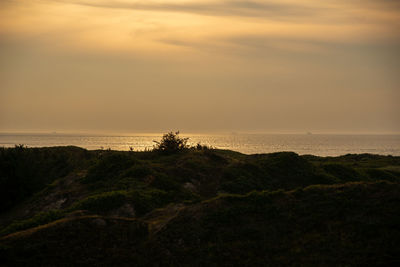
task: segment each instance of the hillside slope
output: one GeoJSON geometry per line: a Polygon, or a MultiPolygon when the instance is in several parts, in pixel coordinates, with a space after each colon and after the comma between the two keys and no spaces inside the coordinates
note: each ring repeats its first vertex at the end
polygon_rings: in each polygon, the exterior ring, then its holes
{"type": "Polygon", "coordinates": [[[246,155],[231,151],[208,149],[203,147],[172,153],[144,152],[92,151],[71,147],[33,149],[17,147],[0,151],[0,188],[13,198],[5,201],[0,214],[0,256],[7,266],[29,265],[62,266],[80,265],[205,266],[241,266],[245,265],[270,266],[322,266],[392,265],[400,262],[400,234],[398,226],[400,222],[400,158],[365,154],[336,157],[301,156],[290,152],[254,155],[246,155]],[[36,182],[40,184],[29,187],[23,186],[25,182],[36,182]]]}

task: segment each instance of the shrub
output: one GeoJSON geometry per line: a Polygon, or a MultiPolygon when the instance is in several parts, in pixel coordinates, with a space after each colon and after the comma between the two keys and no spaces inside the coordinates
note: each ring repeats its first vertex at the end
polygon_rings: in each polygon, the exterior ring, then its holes
{"type": "Polygon", "coordinates": [[[175,132],[175,133],[171,132],[164,134],[160,142],[156,141],[154,141],[156,144],[154,148],[155,151],[160,151],[168,153],[173,153],[185,150],[186,150],[190,147],[186,144],[189,138],[182,138],[177,135],[179,135],[179,131],[175,132]]]}

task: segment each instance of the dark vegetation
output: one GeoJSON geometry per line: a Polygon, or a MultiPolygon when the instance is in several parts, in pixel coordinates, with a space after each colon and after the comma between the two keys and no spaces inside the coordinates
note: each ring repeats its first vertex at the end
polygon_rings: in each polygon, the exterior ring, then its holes
{"type": "Polygon", "coordinates": [[[0,148],[0,257],[6,266],[32,265],[49,266],[99,265],[156,266],[285,266],[289,265],[322,266],[399,265],[400,258],[400,157],[384,156],[366,154],[335,157],[300,156],[292,152],[252,155],[246,155],[231,151],[213,149],[200,145],[189,147],[186,139],[179,137],[178,133],[167,133],[151,152],[126,152],[106,150],[90,151],[75,147],[31,148],[20,146],[13,148],[0,148]]]}
{"type": "Polygon", "coordinates": [[[154,146],[154,151],[158,151],[166,153],[174,153],[183,151],[188,149],[189,147],[187,143],[187,142],[189,138],[181,138],[177,135],[179,135],[179,131],[175,132],[175,133],[171,132],[164,134],[160,142],[156,141],[154,141],[156,144],[155,148],[154,146]]]}
{"type": "Polygon", "coordinates": [[[63,177],[72,172],[82,169],[87,168],[91,159],[94,155],[88,151],[77,147],[32,148],[28,149],[21,144],[12,149],[4,148],[0,148],[0,212],[4,212],[17,204],[21,201],[28,198],[33,194],[43,189],[57,179],[63,177]]]}

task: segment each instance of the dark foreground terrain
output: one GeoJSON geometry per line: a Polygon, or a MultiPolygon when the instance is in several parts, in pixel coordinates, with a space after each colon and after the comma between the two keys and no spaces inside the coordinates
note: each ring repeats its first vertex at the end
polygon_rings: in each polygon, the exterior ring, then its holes
{"type": "Polygon", "coordinates": [[[400,266],[400,157],[371,155],[367,154],[332,157],[301,156],[290,152],[254,155],[246,155],[235,152],[199,147],[166,153],[162,151],[136,152],[122,152],[106,150],[90,151],[76,147],[32,148],[18,146],[14,148],[0,148],[0,266],[75,266],[88,265],[111,266],[115,265],[138,266],[400,266]]]}

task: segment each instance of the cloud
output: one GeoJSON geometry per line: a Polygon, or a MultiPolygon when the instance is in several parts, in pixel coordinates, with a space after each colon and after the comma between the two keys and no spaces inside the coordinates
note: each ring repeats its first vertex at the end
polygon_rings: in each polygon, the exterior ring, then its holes
{"type": "Polygon", "coordinates": [[[132,11],[165,12],[193,15],[197,15],[213,17],[230,17],[239,18],[242,20],[252,18],[261,21],[265,20],[287,22],[320,24],[321,25],[332,24],[341,25],[352,24],[379,25],[385,27],[395,27],[399,26],[400,10],[400,1],[396,0],[334,0],[320,1],[314,0],[302,1],[284,0],[286,1],[270,0],[250,0],[246,1],[236,0],[225,0],[219,1],[215,0],[201,1],[199,0],[185,1],[184,2],[175,0],[159,1],[152,0],[146,1],[136,1],[118,0],[114,1],[106,0],[53,0],[62,3],[97,8],[132,11]]]}
{"type": "Polygon", "coordinates": [[[312,8],[304,5],[294,4],[286,4],[275,1],[240,1],[236,0],[232,1],[195,2],[177,3],[172,2],[168,3],[158,3],[150,1],[146,2],[108,1],[70,0],[58,0],[61,2],[93,7],[119,9],[126,9],[152,11],[176,12],[212,16],[230,16],[253,17],[279,18],[300,17],[305,17],[317,15],[320,10],[315,7],[312,8]]]}
{"type": "Polygon", "coordinates": [[[383,8],[400,9],[400,1],[398,0],[352,0],[351,3],[355,5],[363,5],[372,6],[380,8],[383,8]]]}

